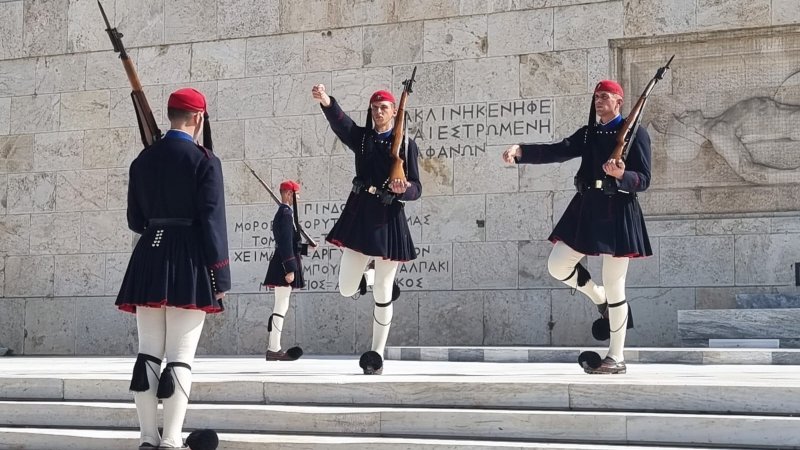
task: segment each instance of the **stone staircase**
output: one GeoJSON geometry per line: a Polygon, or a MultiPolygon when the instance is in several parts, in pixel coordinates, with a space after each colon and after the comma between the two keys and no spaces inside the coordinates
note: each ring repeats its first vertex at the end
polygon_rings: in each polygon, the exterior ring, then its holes
{"type": "Polygon", "coordinates": [[[737,309],[678,310],[678,328],[682,343],[686,347],[707,347],[730,346],[788,348],[800,348],[800,294],[736,294],[737,309]]]}
{"type": "MultiPolygon", "coordinates": [[[[585,376],[575,363],[493,363],[402,361],[388,360],[385,375],[378,377],[357,376],[355,359],[305,358],[293,363],[266,364],[258,358],[205,358],[195,361],[195,380],[185,430],[210,427],[220,431],[220,450],[281,449],[600,449],[745,448],[774,449],[800,448],[800,379],[791,366],[741,366],[733,373],[728,366],[631,364],[627,376],[585,376]]],[[[127,387],[132,358],[5,358],[0,369],[0,449],[135,449],[137,442],[137,417],[127,387]]]]}

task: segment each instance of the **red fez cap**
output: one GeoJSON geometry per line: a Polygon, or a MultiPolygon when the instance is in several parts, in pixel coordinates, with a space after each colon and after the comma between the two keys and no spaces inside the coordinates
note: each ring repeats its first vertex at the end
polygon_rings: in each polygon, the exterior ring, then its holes
{"type": "Polygon", "coordinates": [[[283,181],[280,185],[280,191],[288,191],[299,192],[300,190],[300,186],[299,184],[292,180],[285,180],[287,181],[283,181]]]}
{"type": "Polygon", "coordinates": [[[623,90],[620,84],[612,80],[603,80],[598,82],[594,90],[594,93],[601,91],[607,92],[619,95],[620,97],[624,97],[623,90]]]}
{"type": "Polygon", "coordinates": [[[203,94],[192,88],[184,88],[176,91],[171,94],[168,100],[168,107],[190,111],[201,111],[206,112],[206,100],[203,94]]]}
{"type": "Polygon", "coordinates": [[[395,98],[391,92],[387,90],[378,90],[372,94],[370,100],[370,104],[377,102],[384,101],[388,101],[392,103],[396,103],[395,98]]]}

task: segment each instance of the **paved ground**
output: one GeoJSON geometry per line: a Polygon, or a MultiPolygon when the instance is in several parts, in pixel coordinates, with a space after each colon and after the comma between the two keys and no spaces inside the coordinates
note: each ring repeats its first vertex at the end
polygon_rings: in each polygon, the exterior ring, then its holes
{"type": "MultiPolygon", "coordinates": [[[[193,367],[196,382],[209,381],[238,380],[291,383],[363,382],[368,380],[374,382],[402,381],[407,382],[432,381],[440,382],[457,381],[475,381],[541,383],[568,383],[651,384],[655,381],[665,385],[746,385],[800,387],[800,371],[797,366],[763,365],[691,365],[630,363],[626,375],[585,375],[577,364],[557,363],[492,363],[413,361],[386,361],[384,375],[368,377],[361,374],[357,357],[306,356],[295,362],[266,362],[260,357],[202,357],[195,360],[193,367]]],[[[0,378],[129,379],[134,357],[34,357],[0,357],[0,378]]]]}

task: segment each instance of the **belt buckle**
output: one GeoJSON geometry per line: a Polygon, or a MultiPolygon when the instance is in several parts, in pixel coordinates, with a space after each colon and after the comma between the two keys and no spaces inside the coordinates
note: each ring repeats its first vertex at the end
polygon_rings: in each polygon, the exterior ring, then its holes
{"type": "Polygon", "coordinates": [[[370,186],[367,190],[368,193],[372,194],[376,194],[377,190],[378,189],[374,186],[370,186]]]}
{"type": "Polygon", "coordinates": [[[603,185],[603,180],[595,180],[594,187],[597,189],[602,189],[603,185]]]}

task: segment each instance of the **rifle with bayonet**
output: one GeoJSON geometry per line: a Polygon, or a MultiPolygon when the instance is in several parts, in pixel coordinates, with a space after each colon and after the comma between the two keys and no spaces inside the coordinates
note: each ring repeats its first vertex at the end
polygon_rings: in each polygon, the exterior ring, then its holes
{"type": "MultiPolygon", "coordinates": [[[[248,168],[251,173],[267,191],[278,206],[282,204],[281,200],[268,185],[255,171],[246,161],[244,165],[248,168]]],[[[295,201],[294,210],[294,217],[295,225],[298,231],[311,247],[316,247],[317,244],[306,232],[300,225],[298,216],[297,215],[297,210],[298,206],[295,201]]]]}
{"type": "Polygon", "coordinates": [[[392,160],[392,164],[388,181],[390,182],[397,179],[405,181],[406,179],[405,172],[403,167],[404,163],[399,155],[402,142],[404,138],[405,116],[405,108],[408,96],[412,91],[412,86],[415,80],[416,65],[412,72],[410,79],[403,81],[404,88],[398,105],[393,132],[394,134],[390,154],[392,160]]]}
{"type": "Polygon", "coordinates": [[[131,96],[140,132],[143,145],[148,147],[161,138],[162,134],[157,124],[144,92],[135,67],[122,42],[123,34],[119,32],[116,28],[112,28],[100,1],[98,0],[98,5],[106,25],[106,30],[111,40],[114,51],[119,54],[121,60],[132,89],[131,96]]]}
{"type": "Polygon", "coordinates": [[[649,82],[638,100],[631,110],[617,136],[617,144],[610,157],[610,159],[615,161],[619,165],[620,162],[624,160],[632,144],[640,123],[643,111],[649,96],[658,81],[662,79],[674,57],[674,54],[665,65],[658,69],[655,75],[649,82]]]}

